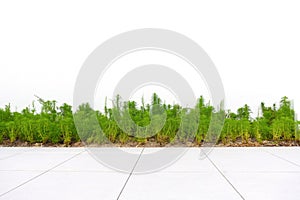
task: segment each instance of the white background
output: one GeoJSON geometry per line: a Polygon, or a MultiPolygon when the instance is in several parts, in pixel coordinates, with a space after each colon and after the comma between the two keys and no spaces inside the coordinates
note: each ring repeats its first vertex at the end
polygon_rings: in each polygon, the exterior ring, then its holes
{"type": "Polygon", "coordinates": [[[226,107],[235,110],[246,102],[250,105],[253,111],[256,111],[261,101],[271,104],[279,101],[281,97],[285,95],[294,100],[296,112],[300,113],[300,100],[298,67],[300,67],[300,6],[297,1],[220,1],[176,1],[172,0],[130,1],[50,1],[46,4],[39,1],[15,1],[0,1],[0,108],[10,102],[14,108],[20,109],[30,104],[36,94],[46,99],[56,99],[60,103],[66,102],[72,104],[73,90],[77,75],[84,60],[96,47],[109,38],[120,33],[134,29],[143,28],[160,28],[169,29],[184,34],[198,43],[209,55],[214,62],[222,78],[226,94],[226,107]]]}

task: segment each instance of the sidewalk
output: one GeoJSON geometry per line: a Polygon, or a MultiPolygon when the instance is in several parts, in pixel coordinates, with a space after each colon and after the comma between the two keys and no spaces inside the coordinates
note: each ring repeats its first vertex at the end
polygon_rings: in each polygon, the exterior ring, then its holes
{"type": "MultiPolygon", "coordinates": [[[[84,148],[0,148],[0,200],[7,199],[33,200],[38,199],[78,199],[125,200],[150,200],[159,199],[166,200],[223,199],[299,199],[300,183],[300,147],[272,147],[248,148],[244,147],[222,148],[218,147],[208,154],[208,158],[199,160],[200,148],[192,148],[179,160],[169,167],[158,172],[144,175],[129,174],[116,172],[103,166],[91,157],[84,148]]],[[[154,149],[146,148],[143,154],[154,149]]],[[[136,152],[143,149],[135,149],[136,152]]]]}

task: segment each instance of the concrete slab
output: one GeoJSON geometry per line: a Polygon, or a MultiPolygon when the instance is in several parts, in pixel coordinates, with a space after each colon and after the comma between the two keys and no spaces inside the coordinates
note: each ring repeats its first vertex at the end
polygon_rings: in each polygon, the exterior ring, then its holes
{"type": "MultiPolygon", "coordinates": [[[[143,199],[269,199],[298,199],[300,188],[300,171],[299,162],[300,148],[295,147],[285,148],[246,148],[214,148],[212,152],[206,151],[208,158],[203,160],[199,148],[191,148],[175,163],[157,172],[143,175],[120,173],[104,166],[97,161],[83,148],[0,148],[0,183],[0,199],[100,199],[116,199],[121,192],[120,199],[126,200],[143,199]]],[[[135,170],[140,169],[144,156],[154,151],[158,151],[158,148],[145,148],[136,166],[135,162],[143,148],[125,148],[124,151],[134,153],[131,166],[135,166],[135,170]]]]}
{"type": "MultiPolygon", "coordinates": [[[[25,171],[19,170],[21,171],[0,171],[0,196],[4,193],[5,193],[14,188],[20,185],[34,177],[41,173],[40,172],[32,171],[25,171]]],[[[0,198],[1,200],[1,196],[0,198]]]]}
{"type": "Polygon", "coordinates": [[[289,162],[296,165],[300,167],[300,147],[278,147],[274,148],[268,147],[263,148],[261,149],[269,153],[274,156],[289,162]]]}
{"type": "Polygon", "coordinates": [[[228,180],[239,192],[246,199],[299,199],[298,192],[296,191],[300,191],[300,167],[286,160],[282,159],[276,155],[293,160],[297,160],[300,154],[299,149],[297,148],[275,148],[277,147],[267,148],[264,147],[260,148],[216,148],[208,156],[212,161],[222,172],[228,180]]]}
{"type": "Polygon", "coordinates": [[[46,200],[61,199],[84,200],[82,199],[95,200],[101,199],[106,200],[116,200],[119,193],[128,176],[128,175],[119,173],[89,172],[81,171],[79,172],[50,172],[44,175],[9,193],[3,197],[4,199],[17,200],[36,200],[44,199],[46,200]]]}
{"type": "Polygon", "coordinates": [[[0,147],[0,161],[5,159],[10,158],[14,156],[16,156],[23,153],[34,150],[36,148],[30,148],[14,147],[7,148],[5,147],[0,147]]]}
{"type": "Polygon", "coordinates": [[[255,200],[257,199],[272,200],[276,200],[276,199],[280,200],[284,199],[285,200],[299,200],[300,182],[300,171],[290,172],[286,172],[252,172],[232,173],[234,172],[225,173],[225,175],[236,188],[243,196],[246,199],[251,199],[255,200]]]}
{"type": "Polygon", "coordinates": [[[99,162],[94,159],[87,151],[84,152],[67,162],[62,165],[58,166],[57,168],[53,169],[53,171],[62,172],[78,172],[82,171],[89,172],[110,172],[115,171],[103,165],[99,162]]]}
{"type": "MultiPolygon", "coordinates": [[[[201,150],[198,148],[189,148],[180,158],[173,163],[169,164],[171,165],[163,166],[165,167],[159,171],[162,172],[179,172],[183,173],[185,172],[189,173],[194,172],[210,172],[215,171],[215,169],[208,159],[204,158],[200,158],[200,154],[201,150]]],[[[143,163],[144,156],[150,153],[157,152],[159,148],[145,148],[143,154],[140,159],[140,160],[135,169],[135,171],[142,171],[141,168],[142,168],[141,163],[143,163]]]]}
{"type": "Polygon", "coordinates": [[[219,168],[224,172],[276,172],[284,170],[287,171],[298,171],[300,168],[290,163],[278,158],[273,156],[265,151],[261,148],[253,148],[237,147],[229,148],[225,147],[219,148],[214,148],[212,152],[208,156],[216,165],[219,168]]]}
{"type": "MultiPolygon", "coordinates": [[[[109,172],[115,172],[115,170],[107,166],[102,164],[102,162],[98,161],[98,158],[95,159],[95,155],[93,153],[89,152],[89,149],[85,149],[88,150],[73,158],[73,159],[54,169],[52,170],[55,171],[64,171],[71,172],[82,171],[109,172]]],[[[130,167],[130,169],[132,169],[134,165],[134,163],[138,158],[142,150],[142,148],[120,148],[122,151],[134,154],[135,158],[132,163],[130,167]]],[[[96,151],[93,147],[93,152],[98,152],[98,150],[96,151]]],[[[107,151],[107,148],[103,148],[103,151],[107,151]]]]}
{"type": "Polygon", "coordinates": [[[130,173],[134,167],[141,154],[143,150],[143,148],[88,148],[87,151],[100,163],[111,169],[127,173],[130,173]],[[127,152],[130,151],[131,153],[127,152]]]}
{"type": "Polygon", "coordinates": [[[232,200],[237,199],[241,199],[237,193],[233,189],[218,172],[197,172],[187,173],[165,172],[143,175],[133,175],[130,180],[122,194],[120,199],[125,200],[134,199],[145,200],[162,199],[179,200],[186,199],[184,200],[207,199],[219,199],[221,200],[228,199],[232,200]]]}
{"type": "Polygon", "coordinates": [[[67,149],[68,148],[63,149],[57,148],[37,148],[34,150],[25,152],[21,154],[2,160],[0,160],[0,170],[22,170],[39,171],[43,171],[47,170],[61,162],[81,152],[86,151],[82,148],[77,149],[73,148],[67,149]]]}

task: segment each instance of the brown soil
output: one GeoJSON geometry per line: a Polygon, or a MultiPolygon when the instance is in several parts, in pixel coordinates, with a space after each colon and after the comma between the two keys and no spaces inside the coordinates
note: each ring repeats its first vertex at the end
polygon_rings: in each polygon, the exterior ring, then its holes
{"type": "MultiPolygon", "coordinates": [[[[150,140],[145,143],[139,143],[135,141],[133,142],[129,142],[125,144],[118,143],[112,144],[104,144],[100,145],[94,144],[90,144],[87,146],[94,147],[148,147],[164,147],[168,146],[177,147],[196,147],[205,146],[228,147],[265,147],[288,146],[300,146],[300,142],[292,141],[277,141],[279,142],[271,141],[263,141],[260,143],[256,141],[252,141],[244,142],[240,140],[238,140],[234,142],[230,142],[225,144],[221,143],[215,144],[202,144],[200,145],[192,142],[182,143],[175,143],[171,144],[163,143],[159,143],[154,140],[150,140]]],[[[44,143],[46,144],[39,143],[35,143],[31,144],[27,142],[16,141],[12,143],[8,140],[4,140],[2,144],[0,144],[0,147],[83,147],[86,145],[82,142],[79,142],[73,143],[69,145],[64,144],[60,144],[44,143]]]]}

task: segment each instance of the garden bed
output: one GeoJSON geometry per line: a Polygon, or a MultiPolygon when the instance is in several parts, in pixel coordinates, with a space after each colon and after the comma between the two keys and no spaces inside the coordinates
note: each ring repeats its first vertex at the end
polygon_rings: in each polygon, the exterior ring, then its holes
{"type": "Polygon", "coordinates": [[[175,147],[200,147],[204,146],[227,147],[270,147],[287,146],[285,147],[294,146],[300,146],[300,142],[292,141],[277,141],[279,142],[271,141],[261,141],[263,142],[252,141],[244,142],[240,140],[234,142],[230,142],[225,144],[220,142],[216,144],[198,144],[190,142],[186,143],[163,144],[155,141],[151,140],[145,143],[131,142],[129,142],[125,144],[118,143],[110,144],[101,144],[103,145],[96,144],[92,144],[86,145],[82,142],[78,142],[72,143],[68,145],[64,144],[40,143],[35,143],[31,144],[27,142],[16,141],[12,143],[8,140],[7,140],[0,144],[0,147],[83,147],[87,146],[96,147],[168,147],[166,146],[175,147]]]}

